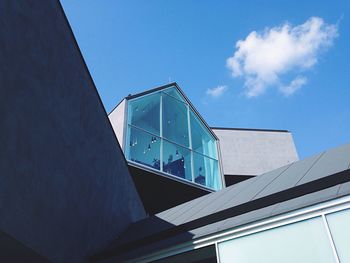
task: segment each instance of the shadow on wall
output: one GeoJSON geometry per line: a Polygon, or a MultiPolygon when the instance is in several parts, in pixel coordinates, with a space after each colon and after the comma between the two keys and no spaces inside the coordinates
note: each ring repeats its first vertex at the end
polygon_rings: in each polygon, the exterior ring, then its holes
{"type": "Polygon", "coordinates": [[[0,209],[0,229],[21,243],[54,262],[83,262],[88,260],[89,255],[105,246],[132,223],[144,217],[145,213],[143,207],[128,171],[126,163],[98,94],[86,67],[61,7],[59,1],[15,0],[2,0],[0,4],[0,55],[1,59],[0,72],[0,209]]]}

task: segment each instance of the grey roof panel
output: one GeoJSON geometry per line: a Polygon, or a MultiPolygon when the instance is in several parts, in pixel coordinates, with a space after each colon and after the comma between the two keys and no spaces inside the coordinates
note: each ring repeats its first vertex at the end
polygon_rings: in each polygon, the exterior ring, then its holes
{"type": "MultiPolygon", "coordinates": [[[[276,205],[270,205],[272,206],[264,207],[264,208],[240,215],[241,216],[234,217],[224,220],[218,229],[218,231],[225,231],[228,229],[234,228],[234,227],[238,226],[240,227],[249,223],[258,221],[266,218],[270,216],[276,205]]],[[[203,233],[198,233],[197,238],[201,236],[199,235],[203,233]]]]}
{"type": "Polygon", "coordinates": [[[219,232],[218,231],[221,227],[223,223],[223,221],[219,221],[209,225],[207,225],[203,227],[197,228],[190,231],[188,232],[192,234],[192,239],[195,239],[200,236],[204,236],[209,235],[215,233],[219,232]]]}
{"type": "Polygon", "coordinates": [[[296,198],[283,202],[278,204],[273,212],[274,215],[280,214],[309,206],[310,205],[319,203],[336,198],[339,187],[339,185],[337,185],[330,188],[324,189],[326,190],[319,191],[309,194],[296,198]]]}
{"type": "Polygon", "coordinates": [[[277,169],[269,173],[266,173],[257,177],[253,178],[247,180],[227,188],[226,191],[218,192],[207,197],[206,202],[202,202],[200,206],[194,207],[181,215],[181,217],[177,217],[175,221],[171,221],[176,225],[190,221],[209,215],[213,213],[242,203],[248,200],[253,199],[260,189],[268,184],[286,170],[290,166],[286,166],[277,169]]]}
{"type": "Polygon", "coordinates": [[[215,230],[211,227],[207,229],[207,226],[195,229],[190,231],[193,235],[193,239],[199,238],[211,234],[221,231],[227,231],[228,229],[232,229],[236,227],[242,227],[242,226],[253,222],[257,222],[260,220],[264,220],[268,218],[289,212],[316,204],[320,203],[340,197],[345,196],[350,194],[350,182],[340,185],[339,185],[297,198],[281,203],[270,206],[234,217],[215,223],[215,230]],[[344,185],[348,185],[347,186],[341,194],[338,193],[339,188],[344,185]]]}
{"type": "Polygon", "coordinates": [[[201,197],[135,224],[118,241],[116,247],[118,252],[134,250],[138,248],[153,243],[158,246],[164,241],[180,235],[189,240],[205,236],[211,233],[221,231],[274,216],[350,194],[350,143],[324,153],[272,171],[255,178],[250,179],[217,192],[201,197]]]}
{"type": "Polygon", "coordinates": [[[244,189],[253,183],[253,182],[259,178],[257,177],[249,179],[235,185],[233,185],[222,190],[196,199],[188,202],[184,205],[180,205],[172,209],[176,212],[169,215],[163,216],[159,214],[156,215],[165,220],[177,220],[177,221],[181,220],[183,222],[188,220],[185,219],[194,215],[198,212],[202,210],[207,212],[209,212],[207,206],[212,203],[216,204],[222,198],[228,195],[232,197],[232,193],[240,192],[243,188],[244,189]]]}
{"type": "Polygon", "coordinates": [[[198,206],[192,209],[187,211],[181,215],[181,218],[177,218],[176,222],[177,224],[191,221],[198,218],[208,215],[218,210],[218,205],[221,204],[227,200],[229,200],[234,196],[238,195],[251,187],[260,177],[255,177],[242,182],[242,184],[240,183],[232,186],[221,192],[216,192],[216,195],[212,195],[213,198],[208,198],[198,206]]]}
{"type": "Polygon", "coordinates": [[[279,191],[290,188],[290,186],[294,186],[312,167],[316,162],[322,155],[323,154],[320,154],[313,156],[297,162],[294,163],[283,173],[284,174],[272,182],[256,196],[256,198],[260,198],[274,192],[279,191]]]}
{"type": "Polygon", "coordinates": [[[299,181],[297,185],[303,184],[325,176],[333,174],[345,170],[349,168],[350,158],[350,144],[346,144],[339,147],[326,151],[321,157],[315,164],[311,170],[299,181]]]}
{"type": "Polygon", "coordinates": [[[340,185],[337,195],[340,196],[342,196],[348,194],[350,191],[350,182],[346,182],[348,183],[344,183],[340,185]]]}
{"type": "Polygon", "coordinates": [[[286,165],[288,166],[281,167],[272,171],[259,176],[258,175],[258,180],[257,180],[238,195],[232,197],[229,201],[224,203],[222,202],[216,205],[218,209],[214,210],[215,212],[229,208],[233,206],[236,206],[251,200],[255,199],[259,192],[264,189],[275,180],[280,176],[287,170],[289,169],[290,165],[286,165]]]}

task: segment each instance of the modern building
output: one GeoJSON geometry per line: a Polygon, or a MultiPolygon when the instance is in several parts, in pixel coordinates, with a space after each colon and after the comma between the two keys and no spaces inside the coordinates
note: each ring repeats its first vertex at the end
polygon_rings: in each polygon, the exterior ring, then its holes
{"type": "Polygon", "coordinates": [[[203,195],[220,190],[226,186],[251,178],[298,160],[296,149],[290,132],[283,130],[239,129],[235,128],[210,128],[176,82],[165,85],[126,97],[109,113],[109,118],[129,166],[132,175],[147,212],[153,214],[203,195]]]}
{"type": "Polygon", "coordinates": [[[285,166],[244,181],[221,190],[159,213],[135,223],[107,249],[93,257],[94,261],[99,262],[108,259],[112,262],[124,261],[135,262],[244,262],[350,262],[349,242],[350,230],[349,226],[350,218],[350,143],[342,146],[285,166]]]}
{"type": "Polygon", "coordinates": [[[111,122],[115,130],[119,142],[129,163],[165,175],[169,175],[175,179],[212,190],[221,190],[224,186],[220,159],[218,154],[219,150],[218,139],[175,82],[168,85],[135,95],[126,97],[110,115],[111,122]]]}
{"type": "Polygon", "coordinates": [[[126,97],[108,116],[103,106],[59,1],[2,0],[0,4],[0,55],[1,59],[0,76],[0,262],[7,262],[273,262],[350,262],[350,226],[350,143],[299,161],[290,132],[284,131],[233,129],[209,127],[176,83],[126,97]]]}
{"type": "Polygon", "coordinates": [[[216,135],[209,127],[176,83],[172,83],[167,85],[124,98],[109,115],[110,120],[129,166],[132,175],[144,203],[147,212],[153,214],[203,195],[222,189],[225,185],[220,155],[219,141],[216,135]]]}

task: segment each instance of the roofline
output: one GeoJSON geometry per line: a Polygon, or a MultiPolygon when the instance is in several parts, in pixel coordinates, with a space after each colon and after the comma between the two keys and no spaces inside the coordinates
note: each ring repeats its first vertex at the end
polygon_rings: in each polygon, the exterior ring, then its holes
{"type": "Polygon", "coordinates": [[[276,132],[291,133],[291,131],[287,130],[271,129],[265,129],[249,128],[243,128],[219,127],[210,127],[211,129],[216,130],[229,130],[246,131],[250,131],[267,132],[276,132]]]}
{"type": "Polygon", "coordinates": [[[195,113],[199,118],[202,123],[206,126],[214,138],[218,141],[219,141],[219,139],[216,134],[212,131],[212,129],[197,110],[183,91],[176,82],[172,82],[158,87],[149,89],[145,91],[132,95],[130,94],[122,99],[110,112],[108,115],[112,113],[124,99],[129,100],[137,98],[154,92],[160,91],[167,88],[174,87],[177,89],[184,98],[190,107],[195,113]]]}
{"type": "Polygon", "coordinates": [[[128,99],[132,99],[149,94],[155,92],[174,86],[177,86],[175,87],[179,88],[178,84],[175,82],[171,82],[173,83],[168,83],[168,84],[153,88],[149,89],[139,93],[137,93],[133,95],[129,94],[125,99],[130,100],[128,99]]]}
{"type": "Polygon", "coordinates": [[[117,256],[136,248],[142,246],[155,242],[160,241],[173,236],[179,234],[220,221],[254,211],[274,204],[283,202],[322,190],[350,181],[350,169],[347,169],[340,172],[332,174],[316,180],[286,189],[276,193],[243,203],[215,213],[166,229],[152,235],[107,249],[91,257],[91,260],[96,261],[104,260],[114,256],[117,256]]]}
{"type": "Polygon", "coordinates": [[[118,102],[116,106],[112,107],[114,108],[107,114],[109,115],[125,100],[133,99],[139,97],[155,92],[172,86],[177,86],[177,83],[175,82],[174,82],[154,88],[149,89],[145,91],[138,93],[132,95],[132,94],[127,95],[129,96],[124,97],[118,102]]]}
{"type": "Polygon", "coordinates": [[[107,114],[108,116],[117,108],[118,108],[119,105],[125,100],[126,100],[125,96],[121,101],[120,100],[116,106],[114,106],[114,108],[107,114]]]}

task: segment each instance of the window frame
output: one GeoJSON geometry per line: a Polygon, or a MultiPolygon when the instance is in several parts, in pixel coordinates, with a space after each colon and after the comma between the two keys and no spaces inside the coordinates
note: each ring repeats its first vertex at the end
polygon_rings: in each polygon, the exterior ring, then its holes
{"type": "Polygon", "coordinates": [[[201,117],[188,100],[175,85],[169,87],[129,99],[126,100],[126,115],[124,129],[124,134],[123,149],[127,161],[150,171],[161,172],[162,175],[170,176],[171,178],[175,178],[181,181],[192,184],[196,186],[207,190],[214,191],[222,189],[225,187],[225,183],[219,145],[219,140],[213,134],[210,128],[203,121],[201,117]],[[180,144],[168,138],[165,138],[163,134],[163,96],[168,96],[185,105],[187,113],[188,131],[189,143],[188,147],[180,144]],[[149,166],[143,165],[140,163],[132,161],[129,157],[130,151],[128,142],[130,139],[130,131],[132,128],[160,138],[161,141],[160,146],[160,171],[149,166]],[[131,110],[130,103],[148,96],[153,96],[158,93],[160,101],[159,106],[159,112],[160,130],[159,135],[153,133],[142,128],[131,124],[131,110]],[[191,170],[192,180],[190,181],[165,172],[163,170],[164,156],[164,141],[185,149],[190,150],[191,160],[191,170]],[[216,188],[214,184],[210,186],[200,184],[195,182],[194,171],[194,161],[193,154],[198,154],[214,161],[212,162],[217,164],[217,176],[216,181],[220,182],[216,188]],[[193,113],[195,119],[206,131],[213,141],[216,152],[217,159],[197,151],[193,149],[192,144],[191,115],[193,113]],[[170,89],[174,89],[182,99],[177,98],[165,92],[170,89]]]}

